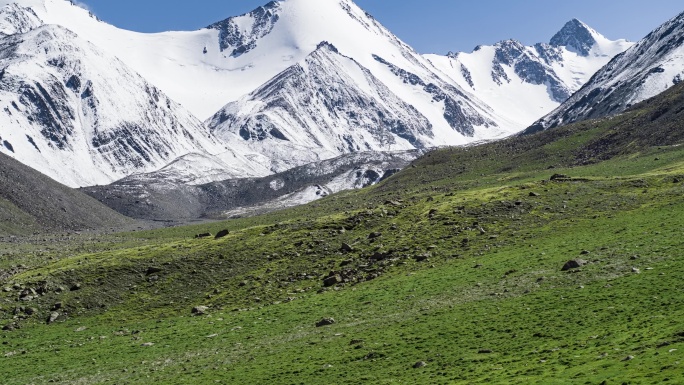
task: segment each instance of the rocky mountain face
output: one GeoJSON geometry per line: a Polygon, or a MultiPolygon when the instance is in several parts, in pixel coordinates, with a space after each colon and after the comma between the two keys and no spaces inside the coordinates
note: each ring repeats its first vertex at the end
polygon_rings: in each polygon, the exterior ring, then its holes
{"type": "Polygon", "coordinates": [[[501,136],[508,133],[506,123],[493,110],[442,75],[428,62],[350,1],[325,1],[291,0],[282,2],[273,2],[246,15],[225,20],[209,27],[218,29],[222,49],[228,60],[253,56],[272,56],[271,51],[282,51],[283,47],[294,46],[287,58],[301,55],[301,47],[314,47],[312,51],[244,97],[228,104],[206,122],[212,132],[223,140],[270,158],[270,170],[278,172],[306,163],[359,151],[381,151],[419,149],[448,144],[463,144],[474,140],[501,136]],[[322,17],[328,21],[325,25],[319,21],[322,17]]]}
{"type": "Polygon", "coordinates": [[[226,180],[194,185],[189,185],[183,180],[169,178],[176,172],[165,169],[156,172],[131,176],[106,186],[95,186],[83,188],[84,192],[117,211],[135,218],[162,221],[187,221],[202,218],[225,218],[266,212],[307,203],[340,191],[370,186],[392,175],[424,153],[418,150],[409,151],[388,153],[376,152],[358,152],[290,169],[284,172],[261,178],[247,178],[226,180]]]}
{"type": "MultiPolygon", "coordinates": [[[[280,172],[299,165],[304,160],[312,161],[334,157],[347,153],[390,150],[402,150],[428,147],[434,138],[431,122],[414,107],[403,101],[369,71],[353,59],[342,55],[332,44],[324,42],[302,63],[289,68],[243,99],[228,105],[207,122],[213,133],[227,142],[246,141],[251,149],[272,159],[271,169],[280,172]]],[[[458,121],[465,124],[466,119],[458,121]]]]}
{"type": "Polygon", "coordinates": [[[607,116],[619,113],[637,103],[659,94],[682,81],[684,77],[684,12],[659,27],[627,51],[617,56],[593,76],[591,80],[578,92],[551,113],[539,120],[524,132],[530,133],[582,120],[607,116]]]}
{"type": "Polygon", "coordinates": [[[506,40],[491,46],[479,46],[471,53],[450,53],[446,56],[432,55],[424,55],[428,60],[450,77],[458,84],[485,102],[510,121],[520,130],[536,120],[539,114],[549,112],[566,100],[584,84],[599,69],[613,57],[630,47],[632,43],[623,40],[611,41],[580,21],[573,19],[564,25],[562,29],[552,37],[548,43],[539,43],[528,47],[516,40],[506,40]]]}
{"type": "MultiPolygon", "coordinates": [[[[0,37],[0,136],[4,153],[70,186],[105,184],[137,172],[148,172],[163,167],[180,156],[190,153],[211,154],[223,158],[229,150],[222,146],[194,116],[121,62],[63,27],[42,24],[32,10],[14,5],[5,8],[0,17],[0,29],[6,33],[0,37]]],[[[240,169],[231,175],[258,175],[243,159],[235,161],[232,168],[240,169]]]]}
{"type": "Polygon", "coordinates": [[[230,51],[230,57],[237,57],[250,51],[256,47],[257,41],[270,33],[273,29],[275,24],[279,19],[279,15],[277,11],[280,9],[280,4],[274,0],[263,6],[259,7],[248,14],[236,17],[232,17],[217,23],[210,25],[208,29],[215,29],[219,31],[219,46],[222,51],[230,51]]]}

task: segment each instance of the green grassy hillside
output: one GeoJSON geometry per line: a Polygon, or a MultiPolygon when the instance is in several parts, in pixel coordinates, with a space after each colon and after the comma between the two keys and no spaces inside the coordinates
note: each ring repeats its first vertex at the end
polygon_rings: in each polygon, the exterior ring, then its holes
{"type": "Polygon", "coordinates": [[[640,384],[683,383],[684,335],[684,258],[684,149],[680,145],[682,127],[679,109],[682,87],[677,88],[620,116],[466,149],[446,149],[433,152],[376,187],[334,195],[313,204],[266,215],[220,223],[91,238],[83,236],[20,245],[0,243],[0,297],[0,366],[0,375],[7,384],[51,383],[70,384],[194,384],[198,383],[341,384],[640,384]],[[230,229],[228,237],[195,239],[195,234],[230,229]],[[579,268],[561,271],[567,261],[581,259],[579,268]],[[334,318],[334,324],[316,327],[323,318],[334,318]]]}

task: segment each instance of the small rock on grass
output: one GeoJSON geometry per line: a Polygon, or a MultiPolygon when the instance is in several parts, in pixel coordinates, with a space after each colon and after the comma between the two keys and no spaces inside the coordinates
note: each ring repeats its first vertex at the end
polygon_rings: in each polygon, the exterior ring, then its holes
{"type": "Polygon", "coordinates": [[[199,315],[204,315],[208,311],[208,307],[206,306],[197,306],[192,309],[192,314],[199,315]]]}
{"type": "Polygon", "coordinates": [[[49,316],[47,320],[48,325],[49,324],[53,323],[59,318],[60,314],[56,312],[52,312],[49,316]]]}
{"type": "Polygon", "coordinates": [[[149,342],[141,344],[142,347],[150,347],[154,345],[154,343],[149,342]]]}
{"type": "Polygon", "coordinates": [[[630,361],[634,359],[635,357],[631,355],[628,356],[622,359],[622,361],[630,361]]]}
{"type": "Polygon", "coordinates": [[[330,287],[342,282],[342,278],[338,275],[333,275],[326,278],[325,278],[323,282],[325,287],[330,287]]]}
{"type": "Polygon", "coordinates": [[[230,233],[230,231],[226,229],[220,231],[216,234],[215,239],[218,239],[223,238],[229,235],[230,233]]]}
{"type": "Polygon", "coordinates": [[[584,260],[580,259],[575,259],[569,261],[565,263],[561,270],[566,271],[579,268],[587,264],[588,262],[584,260]]]}
{"type": "Polygon", "coordinates": [[[414,369],[417,369],[422,368],[427,366],[427,363],[424,361],[418,361],[420,362],[416,362],[413,366],[414,369]]]}
{"type": "Polygon", "coordinates": [[[334,324],[337,322],[332,318],[324,318],[322,319],[316,323],[316,327],[320,327],[329,326],[334,324]]]}
{"type": "Polygon", "coordinates": [[[342,243],[340,250],[346,253],[353,252],[354,250],[352,246],[346,243],[342,243]]]}

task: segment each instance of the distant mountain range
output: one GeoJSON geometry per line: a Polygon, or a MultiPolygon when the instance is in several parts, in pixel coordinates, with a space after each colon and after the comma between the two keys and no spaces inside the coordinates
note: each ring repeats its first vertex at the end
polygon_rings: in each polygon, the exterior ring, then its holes
{"type": "Polygon", "coordinates": [[[87,11],[65,0],[2,0],[0,15],[0,131],[2,152],[70,186],[103,185],[134,174],[155,172],[173,163],[189,185],[236,178],[261,177],[295,167],[356,152],[413,150],[498,138],[516,133],[558,106],[613,57],[632,45],[625,41],[610,41],[576,19],[570,22],[546,44],[527,47],[513,40],[463,53],[442,56],[418,54],[350,0],[289,0],[269,3],[245,15],[229,18],[197,31],[144,34],[122,30],[98,20],[87,11]]]}

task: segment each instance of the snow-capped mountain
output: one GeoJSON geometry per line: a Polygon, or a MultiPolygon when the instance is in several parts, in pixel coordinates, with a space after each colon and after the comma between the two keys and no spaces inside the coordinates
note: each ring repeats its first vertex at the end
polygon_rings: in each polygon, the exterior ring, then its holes
{"type": "Polygon", "coordinates": [[[225,19],[198,31],[145,34],[122,30],[103,22],[69,0],[1,0],[0,31],[6,48],[2,66],[8,68],[1,101],[7,106],[2,135],[9,145],[3,151],[69,185],[107,183],[119,177],[165,168],[168,177],[193,184],[233,177],[258,176],[357,151],[390,151],[463,144],[514,134],[547,112],[584,83],[597,68],[629,43],[609,41],[579,21],[571,22],[548,43],[526,48],[513,41],[446,58],[419,55],[350,0],[284,0],[271,2],[245,15],[225,19]],[[22,83],[31,85],[35,101],[24,95],[22,83]],[[49,40],[38,31],[55,33],[49,40]],[[38,46],[51,45],[50,50],[33,49],[38,46]],[[521,96],[529,92],[532,101],[521,96]],[[204,126],[197,118],[208,119],[204,126]],[[50,95],[44,98],[40,87],[50,95]],[[27,54],[14,50],[20,46],[27,54]]]}
{"type": "Polygon", "coordinates": [[[684,12],[659,27],[628,50],[616,57],[596,73],[583,88],[555,110],[535,123],[524,132],[530,133],[582,120],[606,116],[622,112],[634,104],[660,94],[672,86],[684,80],[684,12]]]}
{"type": "Polygon", "coordinates": [[[192,153],[210,154],[226,161],[225,172],[234,176],[262,175],[266,172],[221,145],[194,116],[118,60],[61,26],[43,24],[38,16],[30,10],[12,4],[0,11],[0,139],[4,153],[67,185],[76,186],[108,183],[136,172],[145,172],[159,169],[180,156],[192,153]]]}
{"type": "MultiPolygon", "coordinates": [[[[208,122],[215,134],[229,143],[244,141],[251,150],[268,156],[271,160],[271,169],[278,172],[300,165],[304,161],[312,162],[337,156],[346,153],[369,151],[400,150],[429,147],[436,144],[431,122],[414,107],[401,99],[367,69],[355,60],[341,54],[332,44],[324,42],[301,63],[289,68],[246,97],[225,107],[208,122]]],[[[453,100],[459,98],[459,92],[446,85],[441,88],[433,84],[435,99],[442,96],[454,130],[470,136],[475,132],[471,122],[479,122],[483,125],[496,125],[469,110],[463,108],[453,100]]],[[[415,76],[415,86],[429,87],[415,76]]]]}
{"type": "MultiPolygon", "coordinates": [[[[347,116],[329,114],[338,121],[333,125],[315,129],[318,147],[311,147],[311,141],[298,141],[298,138],[311,137],[310,127],[300,126],[298,135],[292,135],[286,144],[298,148],[296,160],[288,153],[288,163],[283,163],[277,151],[288,146],[273,147],[262,150],[262,143],[254,144],[252,135],[248,141],[237,135],[238,143],[231,143],[248,153],[254,150],[268,157],[275,151],[272,170],[279,171],[286,167],[361,149],[392,150],[464,143],[511,134],[517,127],[498,115],[484,103],[462,89],[350,0],[291,0],[272,2],[245,15],[229,18],[198,31],[143,34],[120,30],[94,18],[86,11],[61,0],[29,0],[37,4],[31,8],[46,22],[65,26],[116,56],[198,117],[210,117],[229,103],[237,103],[227,108],[233,111],[238,104],[249,108],[231,113],[238,120],[255,120],[256,116],[248,116],[255,108],[247,100],[258,101],[257,91],[298,67],[314,61],[319,44],[327,42],[338,51],[339,57],[325,64],[344,66],[327,68],[328,73],[351,71],[337,76],[338,87],[357,95],[360,87],[366,102],[373,101],[380,108],[365,115],[388,114],[386,127],[380,128],[390,135],[379,141],[376,133],[348,132],[347,116]],[[407,115],[406,106],[414,106],[416,118],[400,123],[409,127],[405,129],[386,129],[407,115]],[[394,132],[411,130],[420,133],[420,137],[407,139],[394,132]],[[351,145],[339,146],[339,137],[353,137],[351,145]],[[336,129],[336,135],[323,138],[319,133],[336,129]],[[363,72],[372,75],[372,84],[368,83],[363,72]],[[386,104],[378,95],[388,96],[390,100],[386,104]]],[[[258,109],[258,114],[279,115],[265,106],[258,109]]],[[[241,127],[227,129],[224,123],[220,132],[239,132],[241,127]]],[[[300,116],[305,121],[312,118],[300,116]]],[[[307,111],[293,111],[297,114],[307,111]]]]}
{"type": "Polygon", "coordinates": [[[528,126],[541,116],[553,110],[578,90],[590,79],[592,75],[618,54],[626,50],[633,44],[624,40],[611,41],[581,21],[574,19],[564,25],[560,31],[552,37],[549,43],[539,43],[532,46],[525,46],[517,40],[506,40],[491,46],[479,46],[471,53],[450,53],[446,56],[434,55],[424,55],[427,59],[460,86],[472,93],[510,121],[515,122],[518,131],[528,126]]]}
{"type": "Polygon", "coordinates": [[[482,102],[435,69],[428,61],[393,35],[368,14],[348,0],[289,0],[281,2],[274,2],[247,15],[229,19],[211,26],[220,30],[221,49],[233,60],[252,60],[265,57],[292,58],[296,62],[246,96],[229,104],[207,121],[210,129],[223,139],[234,143],[240,140],[251,150],[271,157],[271,170],[279,171],[308,162],[356,151],[385,151],[469,143],[474,140],[498,137],[512,133],[510,124],[482,102]]]}

